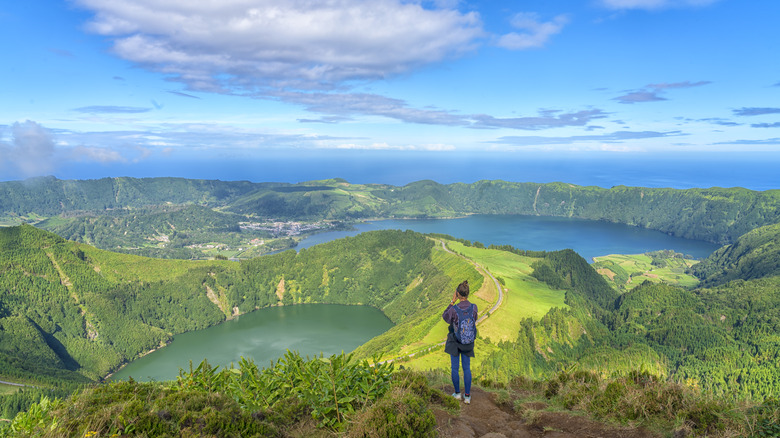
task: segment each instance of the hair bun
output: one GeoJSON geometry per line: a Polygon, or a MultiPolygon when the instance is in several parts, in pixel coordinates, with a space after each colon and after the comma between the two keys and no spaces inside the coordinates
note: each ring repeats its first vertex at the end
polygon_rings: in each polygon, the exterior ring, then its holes
{"type": "Polygon", "coordinates": [[[465,280],[457,286],[456,291],[460,296],[464,297],[468,297],[469,293],[469,285],[467,280],[465,280]]]}

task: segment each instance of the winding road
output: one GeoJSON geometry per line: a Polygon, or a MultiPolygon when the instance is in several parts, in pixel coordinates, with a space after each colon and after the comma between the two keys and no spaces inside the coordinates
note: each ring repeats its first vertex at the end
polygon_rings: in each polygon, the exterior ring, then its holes
{"type": "MultiPolygon", "coordinates": [[[[474,265],[478,272],[485,274],[493,280],[498,292],[498,299],[494,305],[480,316],[475,324],[479,324],[494,312],[503,303],[503,290],[499,282],[486,268],[482,268],[478,263],[452,251],[448,248],[443,240],[438,240],[441,245],[443,250],[446,252],[459,257],[474,265]]],[[[423,350],[389,359],[379,363],[392,362],[401,359],[412,357],[418,353],[427,352],[436,347],[444,345],[446,341],[442,341],[423,350]]]]}
{"type": "Polygon", "coordinates": [[[490,277],[493,281],[497,289],[498,293],[498,299],[494,305],[486,312],[483,313],[479,318],[476,323],[478,324],[485,319],[496,310],[502,304],[503,300],[503,290],[499,282],[487,269],[483,268],[477,263],[461,255],[454,252],[447,248],[445,243],[443,240],[439,240],[443,250],[449,253],[460,257],[474,265],[478,272],[482,272],[490,277]]]}

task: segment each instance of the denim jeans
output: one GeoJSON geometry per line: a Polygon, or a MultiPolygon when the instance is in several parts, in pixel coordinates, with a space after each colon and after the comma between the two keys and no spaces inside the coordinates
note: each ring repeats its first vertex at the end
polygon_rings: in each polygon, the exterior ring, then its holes
{"type": "Polygon", "coordinates": [[[460,393],[460,377],[459,379],[460,358],[462,358],[462,362],[464,378],[465,393],[470,395],[472,377],[470,367],[470,357],[464,354],[457,355],[451,355],[451,375],[455,393],[460,393]]]}

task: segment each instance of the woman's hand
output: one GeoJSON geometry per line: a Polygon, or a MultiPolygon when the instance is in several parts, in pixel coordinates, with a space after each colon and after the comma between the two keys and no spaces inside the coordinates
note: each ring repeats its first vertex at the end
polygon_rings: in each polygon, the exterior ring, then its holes
{"type": "Polygon", "coordinates": [[[453,303],[457,302],[459,300],[459,296],[457,292],[458,291],[456,291],[453,296],[452,300],[450,301],[453,303]]]}

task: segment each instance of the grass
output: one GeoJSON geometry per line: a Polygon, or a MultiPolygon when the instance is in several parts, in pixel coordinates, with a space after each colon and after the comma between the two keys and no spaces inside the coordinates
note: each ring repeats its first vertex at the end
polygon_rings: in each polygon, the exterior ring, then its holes
{"type": "MultiPolygon", "coordinates": [[[[495,348],[494,343],[514,339],[521,320],[527,318],[538,320],[553,307],[568,307],[564,302],[565,295],[563,291],[554,290],[530,276],[533,270],[530,265],[537,259],[499,250],[469,247],[457,242],[447,241],[448,248],[463,255],[503,280],[504,298],[502,305],[478,326],[477,354],[472,363],[476,374],[482,358],[495,348]]],[[[403,365],[415,370],[428,370],[449,367],[449,358],[443,351],[443,346],[437,346],[429,353],[418,354],[404,361],[403,365]]],[[[443,323],[437,324],[418,342],[405,347],[400,353],[406,354],[431,346],[446,339],[447,325],[443,323]]],[[[478,305],[481,314],[493,306],[497,297],[494,282],[487,276],[486,279],[470,300],[478,305]]],[[[453,257],[440,249],[438,257],[453,257]]],[[[431,318],[441,318],[438,314],[431,318]]]]}
{"type": "Polygon", "coordinates": [[[204,361],[197,367],[181,373],[178,381],[138,383],[131,380],[91,386],[63,401],[46,398],[14,418],[11,428],[0,428],[0,437],[24,437],[195,436],[245,437],[278,436],[302,437],[435,436],[436,423],[433,408],[456,410],[459,405],[444,393],[430,386],[424,375],[407,371],[393,372],[392,365],[371,364],[367,361],[355,361],[344,354],[303,360],[297,353],[289,353],[269,368],[260,369],[251,361],[242,360],[237,368],[214,368],[204,361]]]}
{"type": "Polygon", "coordinates": [[[12,394],[18,392],[21,387],[13,385],[9,385],[0,383],[0,397],[1,395],[5,395],[12,394]]]}
{"type": "Polygon", "coordinates": [[[645,371],[633,371],[623,377],[603,378],[596,374],[583,371],[576,371],[572,373],[561,373],[543,381],[534,381],[519,377],[509,384],[506,389],[514,400],[515,410],[521,411],[531,403],[543,400],[548,406],[545,410],[558,410],[582,414],[591,419],[608,424],[633,427],[642,426],[662,436],[699,436],[722,437],[751,436],[777,436],[780,405],[776,400],[769,400],[760,405],[747,402],[734,403],[702,392],[697,389],[665,380],[645,371]]]}
{"type": "MultiPolygon", "coordinates": [[[[431,351],[416,355],[406,360],[398,362],[399,366],[422,372],[438,370],[446,370],[448,379],[449,379],[450,360],[450,356],[444,352],[444,345],[434,347],[431,351]]],[[[482,359],[486,357],[494,350],[499,349],[495,345],[478,338],[475,348],[475,357],[471,359],[471,366],[473,378],[477,381],[481,377],[480,370],[482,359]]]]}
{"type": "Polygon", "coordinates": [[[79,245],[81,249],[94,260],[101,260],[97,268],[104,277],[111,281],[143,281],[154,282],[182,276],[200,263],[236,268],[236,264],[228,261],[197,261],[166,259],[156,259],[139,256],[106,251],[85,245],[79,245]],[[99,256],[92,253],[100,252],[99,256]]]}
{"type": "Polygon", "coordinates": [[[480,265],[485,267],[496,277],[500,277],[504,282],[504,300],[501,306],[487,319],[479,327],[481,336],[488,338],[495,342],[506,340],[514,340],[521,320],[528,318],[538,320],[554,307],[566,308],[564,291],[554,290],[530,276],[533,270],[530,266],[537,259],[499,250],[468,247],[458,242],[449,242],[449,247],[454,251],[462,254],[480,265]]]}
{"type": "MultiPolygon", "coordinates": [[[[382,358],[383,360],[413,353],[432,347],[446,340],[448,330],[447,326],[441,319],[441,313],[446,308],[446,304],[452,295],[452,291],[442,291],[442,306],[414,327],[431,327],[428,331],[422,334],[416,341],[404,346],[398,351],[389,354],[382,358]]],[[[479,277],[479,275],[468,262],[457,256],[446,253],[437,242],[432,257],[433,263],[440,269],[446,272],[449,277],[458,279],[468,278],[473,288],[476,284],[480,291],[487,282],[475,282],[473,277],[479,277]]],[[[485,301],[476,294],[470,301],[474,303],[482,310],[492,307],[492,302],[485,301]]]]}
{"type": "Polygon", "coordinates": [[[47,219],[47,217],[41,216],[34,213],[30,213],[30,214],[18,216],[14,214],[7,216],[0,216],[0,227],[6,227],[17,226],[24,223],[34,224],[42,221],[47,219]]]}
{"type": "Polygon", "coordinates": [[[594,268],[611,283],[621,290],[631,290],[646,281],[657,283],[663,283],[688,288],[696,287],[700,281],[695,277],[684,272],[698,261],[674,257],[659,257],[657,252],[655,257],[645,254],[622,255],[616,254],[598,257],[594,257],[594,268]],[[653,258],[657,261],[654,266],[653,258]]]}

